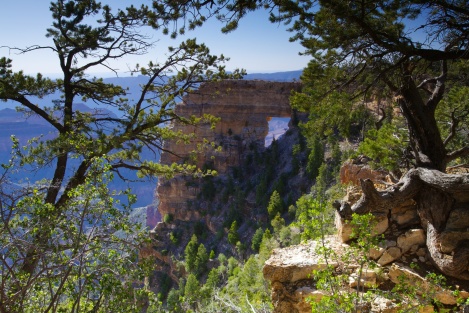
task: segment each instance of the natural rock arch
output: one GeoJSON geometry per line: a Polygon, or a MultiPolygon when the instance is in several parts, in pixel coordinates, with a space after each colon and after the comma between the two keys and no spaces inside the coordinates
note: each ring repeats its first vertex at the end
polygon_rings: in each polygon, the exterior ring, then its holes
{"type": "MultiPolygon", "coordinates": [[[[200,155],[197,164],[201,168],[207,160],[211,160],[213,168],[219,173],[223,174],[231,167],[239,166],[242,152],[253,147],[264,149],[264,142],[268,132],[268,118],[273,117],[291,117],[292,113],[289,98],[293,90],[298,91],[301,87],[300,83],[294,82],[272,82],[256,80],[226,80],[202,84],[198,89],[184,97],[182,102],[176,106],[175,113],[180,117],[201,116],[208,114],[221,118],[214,130],[208,125],[191,126],[175,121],[170,127],[186,134],[195,133],[195,140],[189,144],[183,144],[171,141],[164,142],[164,149],[173,153],[164,152],[161,157],[161,164],[168,164],[180,162],[189,156],[196,146],[206,140],[216,143],[222,147],[222,151],[207,155],[200,155]]],[[[163,215],[170,214],[176,219],[189,221],[200,219],[199,212],[186,210],[187,202],[197,197],[197,190],[193,190],[187,185],[185,177],[176,177],[171,179],[160,179],[158,183],[157,194],[159,201],[158,211],[163,215]]]]}

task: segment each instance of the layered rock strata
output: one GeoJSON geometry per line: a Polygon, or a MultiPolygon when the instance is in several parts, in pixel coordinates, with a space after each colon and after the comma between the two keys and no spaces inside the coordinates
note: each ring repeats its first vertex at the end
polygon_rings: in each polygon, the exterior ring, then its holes
{"type": "MultiPolygon", "coordinates": [[[[291,117],[292,111],[288,101],[293,90],[299,90],[300,84],[296,83],[232,80],[219,81],[221,82],[203,84],[195,91],[184,97],[182,102],[176,106],[175,113],[179,116],[187,118],[192,116],[201,117],[208,114],[221,119],[213,129],[209,123],[195,126],[184,124],[177,120],[171,124],[173,130],[194,135],[194,140],[188,144],[172,141],[164,142],[164,149],[172,152],[162,152],[160,163],[164,164],[180,163],[187,160],[195,150],[205,143],[212,142],[222,149],[217,151],[207,150],[196,158],[195,162],[199,167],[208,166],[221,174],[225,173],[228,169],[239,165],[241,156],[246,149],[263,148],[265,138],[268,132],[268,120],[272,117],[291,117]]],[[[201,216],[199,210],[188,210],[188,203],[197,197],[200,191],[200,185],[188,183],[188,178],[179,176],[171,179],[161,178],[158,183],[157,194],[159,201],[158,209],[161,215],[170,214],[175,220],[188,221],[200,220],[201,216]]]]}

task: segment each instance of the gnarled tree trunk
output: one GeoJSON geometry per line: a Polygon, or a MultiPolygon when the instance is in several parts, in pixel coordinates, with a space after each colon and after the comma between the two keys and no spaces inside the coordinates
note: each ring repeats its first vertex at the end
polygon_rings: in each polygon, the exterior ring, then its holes
{"type": "MultiPolygon", "coordinates": [[[[442,252],[441,240],[442,234],[448,228],[447,222],[451,212],[455,207],[464,208],[469,215],[469,175],[446,174],[439,171],[421,168],[411,170],[404,175],[398,183],[383,191],[377,191],[370,180],[361,180],[363,194],[360,200],[352,206],[350,212],[361,214],[368,213],[381,213],[386,212],[406,201],[412,199],[416,201],[422,226],[426,232],[427,238],[426,243],[433,263],[442,273],[460,279],[469,280],[469,241],[467,236],[456,237],[455,247],[451,254],[442,252]]],[[[469,232],[469,226],[463,232],[469,232]]]]}

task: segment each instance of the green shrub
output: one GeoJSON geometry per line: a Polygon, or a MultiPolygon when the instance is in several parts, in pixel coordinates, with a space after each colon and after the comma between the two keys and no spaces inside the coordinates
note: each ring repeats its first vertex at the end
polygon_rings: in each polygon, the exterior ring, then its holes
{"type": "Polygon", "coordinates": [[[163,222],[169,224],[167,223],[171,223],[173,221],[173,217],[172,215],[167,213],[167,214],[164,215],[163,222]]]}
{"type": "Polygon", "coordinates": [[[373,160],[372,165],[375,167],[382,167],[388,170],[394,170],[400,167],[402,161],[404,156],[405,149],[407,145],[407,132],[404,128],[400,128],[395,124],[384,124],[379,130],[373,129],[368,132],[366,138],[360,145],[358,149],[358,153],[363,154],[369,157],[373,160]]]}

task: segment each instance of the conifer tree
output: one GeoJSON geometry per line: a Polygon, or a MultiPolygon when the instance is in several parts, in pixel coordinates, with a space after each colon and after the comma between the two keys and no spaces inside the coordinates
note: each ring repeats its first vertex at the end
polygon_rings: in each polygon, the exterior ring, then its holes
{"type": "Polygon", "coordinates": [[[233,221],[230,227],[228,234],[228,242],[233,245],[237,245],[236,244],[239,240],[238,227],[236,219],[235,221],[233,221]]]}
{"type": "Polygon", "coordinates": [[[269,203],[267,209],[269,216],[272,220],[277,214],[281,214],[283,210],[283,202],[277,190],[274,190],[270,198],[269,203]]]}
{"type": "Polygon", "coordinates": [[[142,149],[149,149],[156,157],[161,151],[162,140],[178,138],[185,142],[192,140],[189,136],[161,127],[176,119],[184,123],[195,124],[203,120],[209,123],[214,121],[213,117],[199,117],[183,118],[175,114],[174,107],[179,98],[202,82],[228,77],[223,65],[225,57],[212,55],[206,46],[192,38],[167,48],[166,59],[150,62],[145,66],[132,66],[130,71],[147,78],[138,95],[129,95],[126,89],[89,75],[92,70],[105,68],[117,74],[112,62],[134,54],[143,57],[155,44],[150,37],[143,36],[141,29],[152,23],[163,23],[164,16],[155,13],[147,6],[114,9],[95,0],[57,0],[50,3],[52,25],[45,32],[51,43],[46,46],[31,45],[25,48],[9,47],[14,51],[31,55],[38,50],[44,50],[54,54],[62,72],[60,78],[52,80],[40,74],[29,76],[15,69],[11,59],[0,56],[0,100],[14,102],[25,116],[38,118],[53,129],[51,136],[34,138],[26,145],[13,137],[12,156],[7,164],[3,164],[0,179],[0,199],[2,214],[0,230],[1,270],[0,308],[5,312],[81,311],[86,309],[95,312],[140,311],[140,296],[152,296],[150,291],[136,289],[134,283],[142,279],[148,269],[143,267],[145,262],[138,262],[136,251],[146,240],[142,228],[132,223],[129,218],[134,196],[123,191],[118,200],[118,191],[110,190],[109,183],[116,177],[127,180],[159,175],[169,177],[177,173],[196,173],[196,168],[190,164],[162,165],[141,156],[142,149]],[[52,168],[52,175],[19,185],[13,179],[17,171],[40,170],[46,167],[52,168]],[[47,96],[56,98],[46,105],[38,105],[36,100],[47,96]],[[82,101],[94,104],[90,111],[82,110],[82,101]]]}
{"type": "Polygon", "coordinates": [[[203,243],[201,243],[198,247],[196,258],[194,264],[194,268],[196,272],[197,275],[201,275],[203,273],[207,270],[207,263],[209,259],[209,254],[208,256],[207,251],[203,243]]]}
{"type": "Polygon", "coordinates": [[[254,252],[258,252],[262,241],[262,239],[264,232],[262,228],[258,228],[254,234],[252,238],[251,245],[251,247],[254,252]]]}
{"type": "Polygon", "coordinates": [[[196,234],[192,235],[191,239],[186,246],[185,250],[184,251],[185,263],[185,267],[188,272],[192,272],[195,268],[198,251],[199,248],[197,236],[195,235],[196,234]]]}
{"type": "Polygon", "coordinates": [[[200,288],[199,283],[196,277],[193,273],[192,273],[188,275],[184,290],[184,299],[191,309],[195,308],[198,302],[200,294],[200,288]]]}

